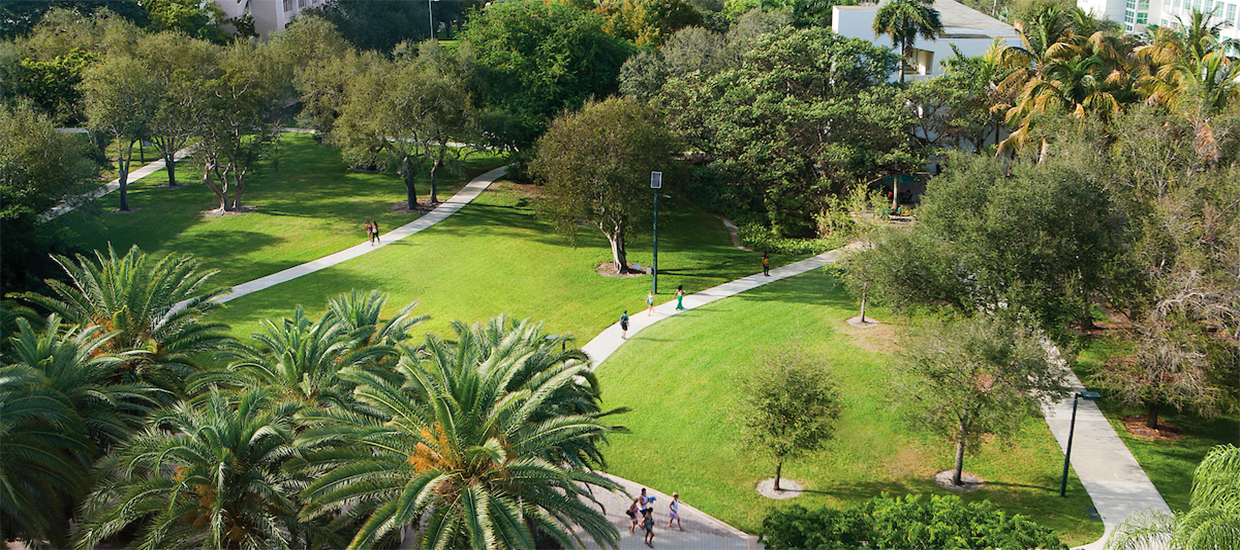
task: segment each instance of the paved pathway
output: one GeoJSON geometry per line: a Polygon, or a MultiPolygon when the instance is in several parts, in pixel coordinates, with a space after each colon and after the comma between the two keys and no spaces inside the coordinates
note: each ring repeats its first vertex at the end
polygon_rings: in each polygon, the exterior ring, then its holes
{"type": "Polygon", "coordinates": [[[379,249],[394,242],[419,232],[441,221],[459,210],[475,198],[495,181],[506,174],[507,167],[501,167],[482,174],[471,181],[450,199],[441,203],[432,211],[407,224],[380,236],[380,244],[374,245],[363,243],[333,254],[254,280],[234,286],[230,293],[219,298],[219,302],[226,302],[240,297],[341,263],[379,249]]]}
{"type": "MultiPolygon", "coordinates": [[[[1102,550],[1115,528],[1132,514],[1146,511],[1171,512],[1161,495],[1095,403],[1078,399],[1071,463],[1073,469],[1090,496],[1104,524],[1104,534],[1098,541],[1079,547],[1089,550],[1102,550]]],[[[1066,448],[1072,414],[1073,398],[1043,407],[1047,424],[1062,448],[1066,448]]],[[[1074,393],[1086,389],[1069,369],[1068,379],[1074,393]]],[[[1051,349],[1053,359],[1068,368],[1056,349],[1051,349]]]]}
{"type": "MultiPolygon", "coordinates": [[[[40,216],[40,222],[47,222],[75,209],[86,202],[103,196],[119,189],[121,180],[118,178],[91,192],[68,199],[40,216]]],[[[161,158],[153,161],[129,173],[127,184],[132,184],[145,177],[163,169],[166,162],[161,158]]],[[[179,160],[189,155],[192,146],[176,152],[174,158],[179,160]]],[[[66,130],[77,130],[75,129],[58,129],[57,131],[64,133],[74,133],[66,130]]]]}

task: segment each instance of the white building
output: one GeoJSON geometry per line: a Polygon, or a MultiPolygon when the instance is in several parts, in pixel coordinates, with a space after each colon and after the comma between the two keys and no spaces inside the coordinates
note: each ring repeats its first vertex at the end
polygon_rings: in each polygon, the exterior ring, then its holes
{"type": "MultiPolygon", "coordinates": [[[[1019,36],[1013,27],[983,13],[968,7],[954,0],[936,0],[934,6],[940,13],[940,20],[943,26],[943,33],[934,41],[918,39],[904,67],[906,80],[932,78],[943,73],[941,62],[954,56],[952,45],[956,46],[964,55],[972,57],[984,54],[996,39],[1006,45],[1020,46],[1019,36]]],[[[882,46],[890,46],[898,52],[900,47],[894,44],[889,36],[882,34],[876,37],[873,28],[873,22],[881,3],[855,6],[833,6],[832,28],[835,32],[846,37],[863,39],[882,46]]],[[[898,74],[893,74],[892,80],[898,80],[898,74]]]]}
{"type": "Polygon", "coordinates": [[[215,4],[224,12],[227,18],[239,17],[248,11],[253,19],[256,31],[261,39],[266,39],[271,32],[282,30],[301,12],[309,9],[323,7],[329,0],[214,0],[215,4]]]}
{"type": "Polygon", "coordinates": [[[1210,23],[1227,23],[1220,35],[1224,39],[1240,39],[1240,31],[1237,27],[1237,19],[1240,15],[1240,0],[1077,0],[1077,6],[1099,17],[1122,23],[1125,33],[1138,33],[1143,31],[1147,25],[1156,25],[1175,28],[1180,24],[1180,20],[1189,21],[1193,10],[1205,13],[1213,13],[1210,23]]]}

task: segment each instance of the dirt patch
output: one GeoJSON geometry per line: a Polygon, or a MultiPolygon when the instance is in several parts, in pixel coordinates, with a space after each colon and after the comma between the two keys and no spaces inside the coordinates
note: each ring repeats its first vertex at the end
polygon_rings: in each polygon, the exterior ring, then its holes
{"type": "Polygon", "coordinates": [[[244,205],[238,209],[231,210],[213,209],[201,213],[205,217],[221,217],[226,216],[241,215],[255,212],[258,208],[254,206],[244,205]]]}
{"type": "Polygon", "coordinates": [[[1162,420],[1158,422],[1159,428],[1155,430],[1146,426],[1146,415],[1133,415],[1123,418],[1124,425],[1129,434],[1139,438],[1150,440],[1177,441],[1181,439],[1183,435],[1183,431],[1180,427],[1162,420]]]}
{"type": "Polygon", "coordinates": [[[139,208],[131,208],[127,210],[115,209],[111,209],[109,213],[116,214],[128,214],[136,212],[140,210],[139,208]]]}
{"type": "Polygon", "coordinates": [[[614,262],[606,262],[601,264],[596,268],[596,272],[600,275],[607,277],[618,278],[628,278],[646,276],[645,268],[640,269],[630,264],[629,269],[635,271],[630,273],[619,273],[615,266],[614,262]]]}
{"type": "Polygon", "coordinates": [[[785,478],[780,478],[780,490],[774,489],[774,478],[768,478],[759,482],[756,487],[756,491],[762,496],[773,499],[788,499],[800,496],[804,491],[804,484],[791,479],[785,478]]]}
{"type": "Polygon", "coordinates": [[[976,475],[966,471],[962,471],[961,476],[962,485],[956,485],[951,482],[954,474],[954,470],[944,470],[935,474],[934,481],[941,487],[950,491],[966,493],[975,491],[985,488],[984,480],[976,475]]]}
{"type": "Polygon", "coordinates": [[[881,323],[870,316],[865,316],[864,320],[862,316],[858,315],[850,318],[846,320],[846,323],[855,328],[864,329],[872,328],[881,325],[881,323]]]}
{"type": "Polygon", "coordinates": [[[543,187],[530,183],[518,183],[507,181],[499,181],[492,185],[499,184],[503,189],[508,190],[527,198],[541,198],[547,195],[543,187]]]}
{"type": "MultiPolygon", "coordinates": [[[[899,348],[896,343],[896,331],[894,326],[886,323],[876,322],[874,326],[864,327],[856,326],[846,320],[836,327],[840,332],[849,336],[852,344],[867,351],[882,353],[891,353],[899,348]]],[[[867,320],[873,320],[868,315],[867,320]]]]}
{"type": "Polygon", "coordinates": [[[420,202],[416,202],[414,208],[409,208],[406,201],[401,201],[388,207],[389,212],[401,214],[412,215],[419,217],[432,211],[438,205],[432,205],[428,203],[420,202]]]}

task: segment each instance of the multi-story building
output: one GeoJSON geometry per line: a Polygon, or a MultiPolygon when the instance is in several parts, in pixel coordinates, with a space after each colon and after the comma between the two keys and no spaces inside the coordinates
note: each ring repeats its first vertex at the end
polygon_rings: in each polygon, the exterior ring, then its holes
{"type": "Polygon", "coordinates": [[[1210,24],[1225,23],[1219,37],[1226,39],[1240,40],[1240,29],[1237,24],[1237,20],[1240,16],[1240,0],[1077,0],[1077,5],[1086,11],[1092,12],[1095,16],[1122,23],[1125,33],[1141,33],[1148,25],[1156,25],[1174,28],[1189,20],[1193,10],[1212,14],[1210,24]]]}
{"type": "Polygon", "coordinates": [[[248,12],[252,16],[255,28],[261,39],[266,39],[271,32],[283,30],[293,18],[303,11],[314,8],[320,8],[330,0],[214,0],[215,4],[223,10],[227,18],[239,17],[248,12]]]}
{"type": "MultiPolygon", "coordinates": [[[[983,13],[968,7],[954,0],[936,0],[934,7],[939,11],[943,31],[936,40],[917,40],[902,69],[907,80],[932,78],[943,73],[941,62],[954,56],[953,45],[967,56],[978,56],[984,54],[997,39],[1004,45],[1020,46],[1019,36],[1013,27],[983,13]]],[[[899,47],[885,34],[874,35],[873,22],[881,3],[853,6],[833,6],[832,28],[835,32],[846,37],[863,39],[878,45],[891,46],[899,52],[899,47]]],[[[899,75],[894,73],[891,80],[897,80],[899,75]]]]}

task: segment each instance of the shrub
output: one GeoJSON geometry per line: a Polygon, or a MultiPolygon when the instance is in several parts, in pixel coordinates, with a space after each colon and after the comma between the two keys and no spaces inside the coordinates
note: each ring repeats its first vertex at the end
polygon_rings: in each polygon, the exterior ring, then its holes
{"type": "Polygon", "coordinates": [[[1050,528],[1041,526],[1019,514],[1010,516],[988,501],[966,503],[956,496],[932,496],[928,502],[921,502],[920,496],[892,497],[883,495],[860,505],[841,510],[826,508],[810,511],[800,506],[770,511],[764,520],[760,540],[768,550],[820,550],[853,549],[864,547],[887,549],[928,548],[950,550],[1002,548],[1009,549],[1041,548],[1046,549],[1067,549],[1066,545],[1057,539],[1050,528]]]}
{"type": "Polygon", "coordinates": [[[828,238],[813,238],[807,239],[797,238],[779,237],[766,227],[757,223],[740,224],[738,235],[742,245],[751,249],[761,252],[786,255],[807,255],[818,254],[846,244],[847,237],[839,236],[828,238]]]}

